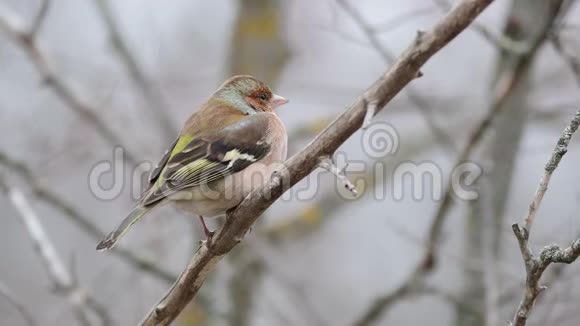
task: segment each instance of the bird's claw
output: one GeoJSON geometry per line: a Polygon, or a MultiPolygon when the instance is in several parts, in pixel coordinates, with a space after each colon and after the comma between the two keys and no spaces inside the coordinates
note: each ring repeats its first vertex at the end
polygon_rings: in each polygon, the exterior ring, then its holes
{"type": "Polygon", "coordinates": [[[216,232],[207,230],[207,232],[204,232],[207,238],[199,241],[201,247],[202,246],[204,245],[208,247],[211,245],[213,237],[215,233],[216,232]]]}

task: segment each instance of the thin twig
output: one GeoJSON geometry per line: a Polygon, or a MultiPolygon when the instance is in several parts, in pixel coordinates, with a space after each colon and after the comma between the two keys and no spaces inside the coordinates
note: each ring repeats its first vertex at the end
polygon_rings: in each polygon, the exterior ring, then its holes
{"type": "Polygon", "coordinates": [[[48,276],[52,278],[52,282],[57,286],[57,289],[66,289],[72,287],[73,281],[66,267],[62,262],[57,253],[55,248],[45,232],[41,224],[39,218],[26,197],[21,191],[15,188],[8,188],[6,191],[9,199],[17,211],[28,232],[30,237],[39,256],[43,260],[43,264],[47,269],[48,276]]]}
{"type": "Polygon", "coordinates": [[[25,195],[19,189],[10,186],[2,180],[0,180],[0,187],[7,196],[16,210],[28,233],[30,239],[34,245],[35,250],[47,271],[49,278],[51,278],[56,293],[68,300],[80,323],[84,325],[91,325],[86,311],[90,310],[96,313],[104,323],[109,320],[108,313],[104,309],[96,311],[88,305],[88,299],[92,296],[87,290],[79,286],[59,256],[54,245],[46,233],[40,221],[40,219],[25,195]]]}
{"type": "Polygon", "coordinates": [[[559,54],[566,62],[572,71],[576,81],[580,87],[580,59],[575,55],[566,50],[562,43],[560,35],[557,32],[552,35],[551,39],[553,44],[555,48],[559,54]]]}
{"type": "Polygon", "coordinates": [[[528,233],[530,232],[538,209],[546,191],[552,175],[563,157],[566,153],[572,136],[576,131],[580,124],[580,109],[571,121],[570,125],[566,127],[558,141],[550,159],[547,163],[544,169],[544,174],[541,179],[539,186],[533,199],[523,220],[523,224],[528,233]]]}
{"type": "MultiPolygon", "coordinates": [[[[305,148],[287,161],[284,168],[272,177],[264,186],[250,194],[239,206],[229,213],[224,225],[219,229],[210,242],[201,246],[192,258],[176,283],[144,319],[143,325],[169,325],[194,297],[206,278],[221,258],[237,245],[260,215],[278,198],[288,189],[309,174],[318,166],[320,157],[329,156],[361,127],[367,110],[365,101],[361,97],[335,120],[305,148]]],[[[365,93],[373,96],[366,97],[377,101],[378,112],[410,82],[415,79],[420,68],[437,52],[451,41],[475,19],[493,0],[464,0],[430,30],[422,34],[378,80],[365,93]]]]}
{"type": "MultiPolygon", "coordinates": [[[[408,278],[394,291],[378,298],[372,303],[370,308],[358,319],[357,325],[367,325],[377,320],[382,313],[388,310],[392,304],[409,294],[409,290],[415,288],[418,283],[424,282],[424,278],[432,271],[436,261],[436,254],[445,220],[448,215],[453,203],[453,181],[450,177],[447,185],[447,189],[428,230],[427,238],[423,255],[408,278]]],[[[466,144],[460,153],[453,166],[454,167],[469,159],[491,126],[494,119],[501,111],[505,109],[507,100],[528,67],[544,38],[538,38],[531,48],[529,53],[519,55],[511,70],[505,72],[498,81],[494,90],[494,101],[488,113],[473,130],[469,136],[466,144]]],[[[547,35],[548,28],[544,34],[547,35]]]]}
{"type": "Polygon", "coordinates": [[[337,167],[334,162],[329,156],[324,156],[319,159],[319,167],[323,168],[335,176],[338,181],[343,184],[346,189],[351,192],[353,196],[357,196],[358,194],[356,187],[345,175],[346,166],[342,170],[337,167]]]}
{"type": "MultiPolygon", "coordinates": [[[[21,176],[30,188],[33,194],[55,208],[72,221],[84,232],[96,240],[102,239],[105,233],[93,223],[93,219],[85,215],[80,211],[71,203],[54,192],[41,185],[26,165],[11,158],[6,154],[0,151],[0,165],[5,166],[12,171],[21,176]]],[[[177,277],[177,276],[150,260],[124,248],[119,248],[112,252],[137,269],[149,274],[167,283],[172,283],[177,277]]]]}
{"type": "Polygon", "coordinates": [[[41,0],[39,6],[39,7],[33,20],[28,32],[30,36],[34,39],[41,28],[44,22],[48,12],[51,4],[51,0],[41,0]]]}
{"type": "MultiPolygon", "coordinates": [[[[515,40],[504,34],[497,34],[491,31],[485,26],[477,22],[476,22],[470,26],[470,29],[476,32],[491,44],[502,50],[509,52],[513,54],[520,55],[530,51],[530,47],[529,43],[515,40]]],[[[438,7],[444,11],[448,11],[453,6],[446,0],[433,0],[438,7]]]]}
{"type": "Polygon", "coordinates": [[[0,295],[4,297],[18,312],[22,317],[28,326],[36,326],[37,324],[32,316],[32,315],[23,302],[19,301],[11,291],[0,281],[0,295]]]}
{"type": "Polygon", "coordinates": [[[438,288],[430,286],[424,286],[423,288],[418,290],[418,294],[436,296],[443,299],[451,304],[457,308],[464,311],[480,320],[485,320],[484,313],[476,307],[467,303],[460,297],[455,296],[454,294],[450,293],[438,288]]]}
{"type": "MultiPolygon", "coordinates": [[[[70,109],[81,118],[84,122],[93,127],[98,134],[111,146],[118,146],[123,144],[115,133],[101,117],[95,112],[101,112],[84,103],[72,89],[68,87],[64,81],[51,69],[46,58],[39,48],[35,37],[40,26],[38,19],[40,16],[40,23],[46,15],[46,13],[38,15],[36,22],[30,30],[23,27],[24,25],[16,15],[7,8],[0,5],[0,30],[2,30],[17,44],[24,50],[46,86],[50,88],[66,105],[70,109]]],[[[135,166],[138,161],[134,155],[127,151],[126,156],[129,163],[135,166]]],[[[40,11],[46,11],[48,7],[42,6],[40,11]]]]}
{"type": "Polygon", "coordinates": [[[534,304],[539,295],[548,288],[539,285],[540,280],[543,273],[550,264],[555,263],[559,263],[572,264],[580,255],[580,239],[575,240],[569,247],[563,249],[554,244],[544,247],[538,258],[534,258],[528,243],[529,239],[529,235],[526,230],[517,224],[513,224],[512,228],[518,242],[526,268],[526,278],[525,289],[521,301],[513,318],[512,323],[513,326],[525,326],[530,315],[534,304]]]}
{"type": "MultiPolygon", "coordinates": [[[[511,94],[521,80],[534,58],[536,53],[548,34],[550,26],[549,24],[546,29],[534,42],[529,52],[523,55],[517,55],[517,60],[510,69],[504,72],[496,83],[494,91],[494,100],[491,108],[488,113],[473,130],[468,139],[467,143],[455,162],[454,167],[469,159],[491,126],[495,117],[506,108],[506,104],[511,94]]],[[[439,206],[434,219],[435,223],[442,224],[442,221],[448,213],[452,206],[453,192],[452,181],[450,177],[447,186],[447,190],[439,206]]],[[[438,233],[438,226],[431,229],[438,233]]]]}
{"type": "Polygon", "coordinates": [[[525,288],[522,298],[511,323],[515,326],[525,326],[538,296],[546,288],[539,285],[542,274],[551,263],[565,263],[569,264],[575,261],[580,254],[580,239],[573,242],[571,246],[565,249],[561,249],[555,245],[551,245],[544,248],[537,259],[535,258],[529,243],[530,231],[543,198],[546,192],[553,173],[566,153],[572,136],[577,130],[580,125],[580,110],[578,110],[568,126],[564,130],[555,147],[551,156],[546,165],[538,187],[526,214],[522,220],[523,227],[518,224],[513,224],[512,229],[517,239],[526,270],[526,279],[525,288]]]}
{"type": "Polygon", "coordinates": [[[119,57],[122,61],[135,85],[140,89],[141,93],[145,98],[145,104],[152,113],[160,128],[166,142],[170,142],[176,137],[176,129],[166,111],[168,104],[159,88],[154,86],[153,82],[147,75],[134,54],[123,39],[120,27],[118,25],[108,0],[94,0],[96,6],[101,17],[104,22],[113,45],[119,57]]]}
{"type": "MultiPolygon", "coordinates": [[[[387,65],[395,61],[396,57],[390,50],[383,46],[373,29],[365,20],[358,10],[347,0],[337,0],[337,2],[343,9],[359,27],[362,31],[372,47],[387,65]]],[[[421,114],[430,129],[441,145],[442,145],[451,152],[455,152],[455,144],[449,135],[439,126],[433,121],[433,117],[427,101],[415,92],[412,87],[406,87],[406,92],[410,101],[414,104],[421,114]]],[[[367,128],[370,124],[372,119],[376,113],[376,103],[369,101],[367,114],[364,121],[363,128],[367,128]]],[[[419,70],[416,75],[417,78],[421,77],[422,73],[419,70]]]]}
{"type": "Polygon", "coordinates": [[[373,33],[382,34],[387,32],[391,32],[397,28],[402,26],[418,16],[427,15],[433,14],[433,7],[431,6],[426,7],[416,8],[391,18],[387,21],[376,25],[372,27],[373,33]]]}
{"type": "MultiPolygon", "coordinates": [[[[378,297],[356,322],[356,325],[369,325],[375,321],[390,308],[392,304],[409,295],[411,289],[415,288],[419,282],[423,282],[424,277],[432,271],[435,263],[435,257],[442,231],[443,226],[449,210],[452,206],[453,193],[452,188],[452,181],[450,177],[447,190],[429,227],[424,249],[422,256],[417,263],[413,271],[397,289],[386,295],[378,297]]],[[[471,154],[490,126],[494,116],[498,113],[502,106],[497,104],[492,111],[482,120],[469,137],[468,142],[453,166],[457,166],[469,158],[471,154]]]]}

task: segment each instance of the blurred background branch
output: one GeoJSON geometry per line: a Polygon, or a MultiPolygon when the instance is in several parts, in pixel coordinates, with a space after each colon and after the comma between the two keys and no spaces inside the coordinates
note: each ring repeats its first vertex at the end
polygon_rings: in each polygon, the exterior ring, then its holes
{"type": "Polygon", "coordinates": [[[164,95],[160,88],[155,85],[139,63],[135,55],[133,54],[128,45],[123,39],[120,26],[117,22],[115,15],[108,0],[93,0],[108,32],[110,39],[117,54],[123,63],[133,82],[145,99],[144,104],[151,112],[155,122],[159,124],[160,132],[163,136],[164,142],[170,144],[176,136],[178,131],[171,120],[167,111],[169,103],[165,100],[164,95]]]}
{"type": "Polygon", "coordinates": [[[106,310],[101,304],[96,302],[92,295],[87,289],[80,286],[77,279],[71,273],[67,268],[59,256],[55,247],[46,233],[41,223],[37,214],[23,192],[16,188],[10,186],[0,178],[0,188],[11,201],[27,231],[34,248],[46,269],[47,274],[52,281],[56,293],[68,300],[75,313],[79,324],[87,326],[91,324],[87,311],[91,311],[97,315],[100,320],[102,325],[112,325],[111,318],[106,310]]]}
{"type": "Polygon", "coordinates": [[[25,323],[29,326],[36,326],[37,324],[34,319],[32,313],[28,309],[24,303],[17,299],[11,290],[4,284],[0,281],[0,295],[11,305],[15,308],[21,316],[25,323]]]}
{"type": "MultiPolygon", "coordinates": [[[[103,121],[98,114],[98,110],[85,103],[61,78],[58,73],[54,72],[50,66],[46,57],[37,44],[37,38],[38,30],[47,15],[49,3],[42,5],[36,18],[32,25],[32,28],[27,30],[16,14],[0,5],[0,29],[10,37],[25,52],[41,78],[42,84],[48,87],[76,114],[88,125],[95,129],[95,130],[111,147],[122,145],[123,143],[113,130],[112,131],[107,122],[103,121]]],[[[138,160],[134,154],[126,150],[127,160],[132,165],[136,165],[138,160]]]]}
{"type": "MultiPolygon", "coordinates": [[[[95,241],[100,240],[106,234],[93,223],[93,219],[85,215],[71,203],[54,192],[43,186],[38,182],[36,177],[31,172],[24,164],[9,157],[6,153],[0,152],[0,164],[8,168],[12,173],[20,175],[29,186],[32,194],[55,208],[68,218],[95,241]]],[[[128,250],[123,248],[118,248],[114,252],[136,268],[152,275],[166,282],[170,283],[175,279],[176,275],[155,264],[155,263],[128,250]]]]}

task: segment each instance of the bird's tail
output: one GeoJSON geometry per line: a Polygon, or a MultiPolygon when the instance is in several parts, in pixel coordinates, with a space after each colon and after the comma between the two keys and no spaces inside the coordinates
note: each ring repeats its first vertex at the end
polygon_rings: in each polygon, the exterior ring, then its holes
{"type": "Polygon", "coordinates": [[[110,233],[98,244],[96,248],[98,251],[102,251],[107,250],[113,248],[119,239],[125,234],[128,229],[150,210],[151,210],[152,206],[145,207],[143,206],[138,206],[123,220],[117,228],[110,233]]]}

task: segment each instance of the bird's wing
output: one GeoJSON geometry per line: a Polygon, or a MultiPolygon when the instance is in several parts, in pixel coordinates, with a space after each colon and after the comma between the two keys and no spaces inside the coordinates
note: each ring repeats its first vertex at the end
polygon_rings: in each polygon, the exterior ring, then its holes
{"type": "Polygon", "coordinates": [[[231,174],[242,170],[253,163],[263,158],[270,150],[270,145],[266,140],[269,121],[269,113],[258,113],[247,117],[215,133],[198,138],[193,139],[183,136],[176,142],[176,146],[153,185],[144,195],[142,199],[143,206],[152,204],[178,191],[210,183],[231,174]]]}
{"type": "Polygon", "coordinates": [[[156,182],[159,177],[161,173],[161,172],[169,160],[170,157],[180,138],[178,137],[171,145],[163,155],[159,162],[151,172],[148,179],[150,185],[152,185],[156,182]]]}

